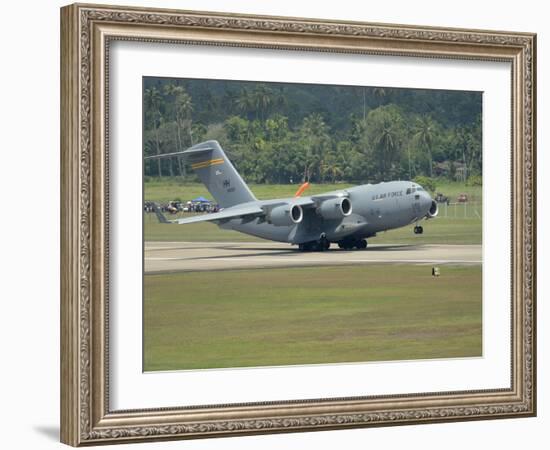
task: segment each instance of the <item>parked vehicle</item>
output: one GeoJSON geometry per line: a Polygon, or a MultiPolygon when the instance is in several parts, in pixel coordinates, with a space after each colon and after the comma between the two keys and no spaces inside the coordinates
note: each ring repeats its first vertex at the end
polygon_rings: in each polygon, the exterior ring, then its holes
{"type": "Polygon", "coordinates": [[[457,199],[458,202],[460,203],[464,203],[468,202],[468,195],[465,193],[460,193],[457,199]]]}
{"type": "Polygon", "coordinates": [[[182,202],[178,201],[170,201],[163,209],[167,212],[172,213],[170,214],[175,214],[179,212],[184,210],[184,208],[182,202]]]}

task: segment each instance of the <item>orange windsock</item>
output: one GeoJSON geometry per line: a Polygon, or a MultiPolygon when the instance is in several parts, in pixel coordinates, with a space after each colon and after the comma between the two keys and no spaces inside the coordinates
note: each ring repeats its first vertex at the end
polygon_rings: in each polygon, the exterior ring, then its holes
{"type": "Polygon", "coordinates": [[[300,197],[304,191],[308,188],[310,184],[309,182],[306,182],[302,184],[295,194],[294,198],[299,197],[300,197]]]}

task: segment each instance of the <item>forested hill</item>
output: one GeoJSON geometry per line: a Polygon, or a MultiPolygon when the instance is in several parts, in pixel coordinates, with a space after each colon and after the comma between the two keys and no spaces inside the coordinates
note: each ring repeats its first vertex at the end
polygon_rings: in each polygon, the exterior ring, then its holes
{"type": "MultiPolygon", "coordinates": [[[[280,83],[264,83],[239,81],[158,78],[145,77],[143,85],[144,119],[144,151],[146,155],[179,151],[206,139],[218,139],[246,180],[258,182],[339,181],[358,182],[413,178],[420,175],[466,179],[481,174],[481,92],[476,92],[280,83]]],[[[190,176],[183,161],[147,162],[145,170],[146,176],[190,176]]]]}

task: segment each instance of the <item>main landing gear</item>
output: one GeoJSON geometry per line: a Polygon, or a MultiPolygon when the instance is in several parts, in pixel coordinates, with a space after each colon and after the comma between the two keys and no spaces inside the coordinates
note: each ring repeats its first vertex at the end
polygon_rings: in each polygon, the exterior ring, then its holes
{"type": "MultiPolygon", "coordinates": [[[[328,250],[330,247],[330,242],[324,237],[322,237],[318,240],[299,244],[299,250],[305,252],[316,252],[328,250]]],[[[367,239],[353,239],[349,238],[337,242],[340,249],[349,250],[353,250],[354,248],[358,250],[362,250],[367,248],[367,239]]]]}
{"type": "Polygon", "coordinates": [[[414,227],[414,234],[423,234],[423,227],[418,225],[414,227]]]}
{"type": "Polygon", "coordinates": [[[324,236],[319,239],[320,240],[307,242],[305,243],[299,244],[299,250],[304,252],[313,251],[324,251],[329,249],[330,247],[330,243],[324,236]]]}
{"type": "Polygon", "coordinates": [[[364,239],[344,239],[346,240],[339,241],[338,244],[339,248],[346,250],[351,250],[355,248],[359,250],[362,250],[367,248],[367,241],[364,239]]]}

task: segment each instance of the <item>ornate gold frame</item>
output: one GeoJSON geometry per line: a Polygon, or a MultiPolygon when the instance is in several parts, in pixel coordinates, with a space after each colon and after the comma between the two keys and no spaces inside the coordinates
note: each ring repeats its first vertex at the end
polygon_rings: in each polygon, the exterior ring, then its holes
{"type": "Polygon", "coordinates": [[[61,441],[73,446],[151,440],[206,437],[434,422],[528,416],[536,414],[535,315],[536,213],[535,130],[536,38],[533,34],[289,18],[74,4],[61,9],[61,380],[61,441]],[[223,406],[111,412],[108,397],[108,316],[107,285],[108,225],[106,188],[108,184],[107,163],[108,112],[106,108],[107,85],[106,68],[110,41],[118,39],[145,41],[202,43],[211,45],[360,53],[425,57],[508,61],[512,66],[512,339],[512,386],[508,389],[462,392],[414,394],[400,396],[299,401],[223,406]]]}

